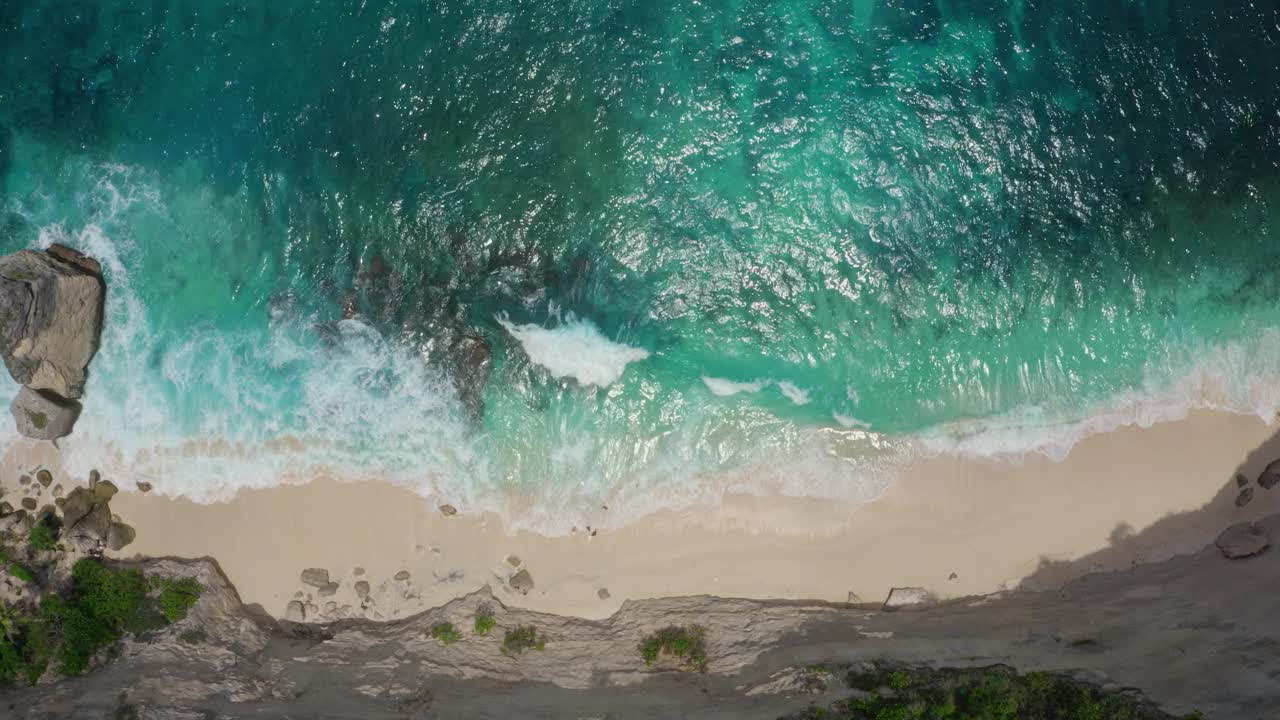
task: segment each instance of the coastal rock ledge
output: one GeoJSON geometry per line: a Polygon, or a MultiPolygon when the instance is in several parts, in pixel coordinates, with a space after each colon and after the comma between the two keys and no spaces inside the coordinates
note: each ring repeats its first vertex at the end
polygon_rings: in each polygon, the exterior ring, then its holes
{"type": "Polygon", "coordinates": [[[89,364],[98,348],[104,311],[105,287],[98,262],[67,247],[54,245],[46,252],[26,250],[0,257],[0,356],[13,379],[25,387],[10,407],[22,435],[36,439],[53,440],[69,434],[80,410],[77,400],[82,396],[89,364]]]}

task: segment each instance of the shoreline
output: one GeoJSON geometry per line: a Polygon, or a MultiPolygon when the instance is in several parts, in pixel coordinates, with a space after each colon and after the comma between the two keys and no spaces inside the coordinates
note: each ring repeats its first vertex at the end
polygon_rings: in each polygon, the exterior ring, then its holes
{"type": "MultiPolygon", "coordinates": [[[[1276,438],[1278,429],[1252,416],[1197,410],[1185,419],[1144,428],[1131,426],[1085,438],[1060,462],[1037,455],[1018,461],[937,456],[909,462],[879,499],[859,506],[825,499],[726,495],[719,507],[657,513],[619,528],[605,526],[554,537],[523,531],[508,534],[497,514],[460,511],[450,518],[412,491],[377,481],[342,483],[321,477],[304,484],[240,491],[232,501],[206,505],[120,488],[112,509],[137,530],[137,540],[112,557],[211,557],[216,559],[245,601],[281,618],[295,596],[311,608],[307,620],[365,617],[379,621],[404,618],[488,586],[505,603],[545,612],[595,619],[610,616],[628,599],[699,595],[748,598],[881,603],[891,587],[920,586],[942,600],[1017,588],[1050,589],[1087,572],[1118,569],[1200,549],[1229,524],[1280,512],[1280,494],[1259,490],[1246,508],[1236,508],[1233,477],[1238,468],[1252,479],[1272,457],[1253,451],[1276,438]],[[339,588],[328,597],[299,580],[304,568],[325,568],[339,588]],[[508,580],[517,570],[507,559],[516,555],[535,583],[526,596],[510,589],[508,580]],[[1161,523],[1170,516],[1204,510],[1185,523],[1161,523]],[[369,582],[368,602],[357,597],[355,582],[369,582]],[[1088,566],[1071,562],[1094,554],[1088,566]]],[[[55,481],[68,487],[82,482],[56,471],[57,450],[45,445],[38,451],[7,454],[6,486],[16,485],[17,473],[39,465],[54,469],[55,481]]]]}

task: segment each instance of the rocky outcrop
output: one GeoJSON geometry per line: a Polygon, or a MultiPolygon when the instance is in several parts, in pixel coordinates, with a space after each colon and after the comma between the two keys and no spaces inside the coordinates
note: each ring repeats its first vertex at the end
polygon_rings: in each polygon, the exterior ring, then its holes
{"type": "MultiPolygon", "coordinates": [[[[207,588],[186,619],[143,640],[127,640],[115,660],[87,675],[33,688],[13,688],[3,700],[10,718],[190,717],[427,718],[597,717],[730,719],[775,718],[846,697],[852,692],[838,681],[813,685],[777,681],[815,667],[875,661],[944,667],[982,667],[1002,663],[1023,671],[1052,671],[1113,690],[1138,686],[1166,711],[1181,717],[1197,709],[1212,718],[1265,718],[1275,714],[1280,657],[1271,638],[1280,637],[1280,616],[1265,589],[1280,584],[1280,554],[1265,553],[1243,561],[1225,561],[1214,547],[1121,572],[1091,574],[1052,592],[1017,592],[931,604],[907,613],[802,601],[765,601],[697,596],[626,602],[612,617],[596,622],[507,607],[483,589],[415,617],[388,623],[348,620],[326,625],[296,625],[308,616],[307,604],[294,600],[280,624],[242,604],[212,561],[147,561],[147,574],[195,577],[207,588]],[[691,624],[705,628],[709,665],[705,675],[646,665],[636,647],[655,629],[691,624]],[[530,626],[547,639],[545,649],[509,656],[500,651],[505,630],[530,626]],[[432,626],[446,621],[467,631],[450,645],[430,641],[432,626]],[[468,632],[480,607],[488,606],[498,626],[485,636],[468,632]]],[[[1280,531],[1280,518],[1269,518],[1256,529],[1264,535],[1280,531]]]]}
{"type": "Polygon", "coordinates": [[[105,288],[97,262],[69,248],[55,245],[47,252],[24,250],[0,258],[0,356],[14,380],[25,386],[11,406],[20,433],[33,439],[53,440],[70,433],[81,409],[76,401],[82,395],[89,364],[98,347],[104,308],[105,288]]]}
{"type": "Polygon", "coordinates": [[[10,404],[10,410],[19,433],[26,437],[38,440],[55,440],[70,434],[83,408],[79,402],[59,397],[52,392],[36,390],[23,386],[10,404]]]}
{"type": "Polygon", "coordinates": [[[0,353],[14,380],[35,390],[46,390],[69,400],[80,397],[87,374],[87,368],[97,348],[102,319],[105,288],[100,275],[88,271],[94,267],[86,257],[83,263],[68,262],[67,258],[84,257],[66,248],[57,248],[51,254],[27,250],[0,258],[0,353]]]}

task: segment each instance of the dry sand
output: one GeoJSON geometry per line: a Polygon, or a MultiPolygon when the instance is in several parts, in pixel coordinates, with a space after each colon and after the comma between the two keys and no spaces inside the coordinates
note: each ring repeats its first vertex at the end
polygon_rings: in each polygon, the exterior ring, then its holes
{"type": "MultiPolygon", "coordinates": [[[[1275,428],[1253,417],[1198,411],[1185,420],[1146,428],[1131,427],[1085,439],[1060,463],[1036,456],[1019,462],[938,457],[912,462],[882,498],[861,507],[815,498],[728,496],[718,508],[656,514],[622,528],[605,526],[558,537],[506,532],[498,516],[461,509],[451,518],[409,491],[378,482],[338,483],[321,478],[306,484],[240,492],[231,502],[203,505],[122,488],[111,509],[138,530],[137,541],[117,555],[215,557],[245,600],[279,617],[296,592],[310,593],[316,610],[331,601],[351,614],[386,619],[414,614],[489,584],[506,603],[549,612],[593,618],[607,617],[626,599],[702,594],[751,598],[799,598],[845,602],[853,592],[863,602],[880,602],[893,586],[921,586],[944,598],[1014,588],[1035,573],[1037,588],[1057,584],[1087,571],[1117,568],[1199,549],[1230,523],[1280,512],[1280,490],[1258,490],[1246,509],[1236,508],[1233,475],[1240,469],[1253,479],[1265,463],[1280,457],[1275,428]],[[298,579],[301,569],[324,567],[340,585],[336,596],[322,598],[298,579]],[[1036,572],[1045,561],[1076,561],[1138,533],[1143,534],[1086,566],[1080,562],[1058,573],[1036,572]],[[537,583],[524,597],[505,588],[515,554],[537,583]],[[362,611],[353,586],[359,579],[371,583],[373,601],[362,611]],[[1200,510],[1181,523],[1157,523],[1165,517],[1200,510]],[[400,570],[409,572],[409,580],[394,580],[400,570]]],[[[12,488],[20,471],[56,464],[55,450],[7,452],[3,483],[12,488]]]]}

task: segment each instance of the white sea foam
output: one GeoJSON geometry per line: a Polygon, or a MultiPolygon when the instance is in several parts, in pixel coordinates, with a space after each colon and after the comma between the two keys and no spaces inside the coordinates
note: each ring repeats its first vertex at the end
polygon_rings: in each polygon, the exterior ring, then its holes
{"type": "Polygon", "coordinates": [[[516,325],[501,317],[497,320],[520,344],[532,362],[545,368],[554,376],[560,378],[572,378],[585,385],[609,386],[621,378],[628,364],[646,359],[651,355],[647,350],[615,342],[604,336],[592,322],[569,315],[564,322],[551,329],[532,324],[516,325]]]}
{"type": "Polygon", "coordinates": [[[802,406],[810,403],[810,397],[808,392],[787,381],[782,381],[777,383],[779,389],[782,394],[796,406],[802,406]]]}
{"type": "Polygon", "coordinates": [[[759,381],[753,382],[739,382],[703,375],[701,379],[710,392],[714,395],[721,397],[728,397],[742,393],[753,394],[758,392],[764,387],[765,383],[759,381]]]}
{"type": "Polygon", "coordinates": [[[757,393],[769,386],[775,385],[784,396],[796,406],[803,406],[809,403],[811,399],[809,392],[788,381],[770,381],[758,380],[750,382],[741,382],[703,375],[701,378],[704,384],[712,394],[721,397],[730,397],[741,393],[752,394],[757,393]]]}
{"type": "MultiPolygon", "coordinates": [[[[84,414],[74,434],[61,443],[68,470],[83,477],[94,466],[128,486],[133,479],[153,481],[158,493],[208,501],[225,499],[238,490],[326,474],[345,479],[376,477],[474,509],[502,511],[511,527],[563,534],[573,522],[597,521],[576,511],[609,505],[608,523],[621,524],[656,510],[715,504],[725,492],[819,496],[865,502],[891,483],[895,467],[918,452],[1000,457],[1035,452],[1059,459],[1082,438],[1129,424],[1144,426],[1185,417],[1192,408],[1212,408],[1272,418],[1280,402],[1280,330],[1267,330],[1241,342],[1187,348],[1177,359],[1152,367],[1142,390],[1113,398],[1087,413],[1061,417],[1034,406],[897,438],[872,433],[851,413],[831,414],[842,429],[807,428],[779,418],[747,435],[733,408],[689,407],[685,420],[661,438],[605,437],[592,426],[596,416],[557,417],[538,410],[530,415],[548,423],[545,478],[563,482],[512,487],[490,470],[488,457],[464,422],[450,382],[409,347],[389,340],[356,319],[333,323],[333,348],[317,347],[309,319],[278,315],[269,328],[238,332],[199,326],[183,329],[179,337],[154,330],[133,273],[148,260],[130,237],[129,213],[154,213],[149,222],[176,222],[140,176],[126,168],[99,167],[79,205],[89,209],[79,224],[61,219],[54,205],[24,213],[41,227],[38,245],[63,241],[100,259],[110,287],[101,349],[91,369],[84,414]],[[636,469],[623,477],[616,469],[628,463],[636,469]]],[[[609,340],[588,322],[570,318],[553,329],[501,322],[534,361],[556,375],[603,386],[618,381],[630,363],[649,357],[648,351],[609,340]]],[[[819,389],[803,390],[785,381],[738,382],[704,375],[703,383],[712,394],[726,397],[760,392],[771,384],[796,405],[819,389]]],[[[0,422],[0,444],[15,441],[12,424],[0,422]]],[[[856,412],[857,392],[845,389],[856,412]]]]}

